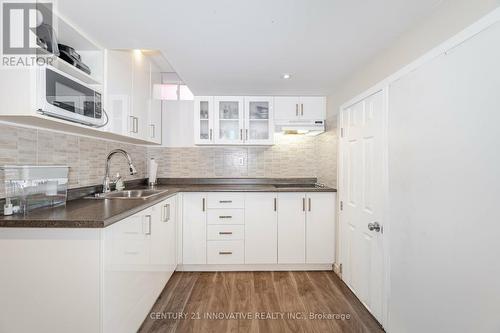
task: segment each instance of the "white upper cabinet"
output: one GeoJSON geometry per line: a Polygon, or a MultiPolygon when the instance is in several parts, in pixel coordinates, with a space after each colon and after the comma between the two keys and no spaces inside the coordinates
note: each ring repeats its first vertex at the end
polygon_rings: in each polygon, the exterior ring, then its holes
{"type": "Polygon", "coordinates": [[[326,98],[323,96],[315,97],[290,97],[274,97],[274,111],[275,113],[274,118],[279,121],[300,120],[322,120],[326,119],[326,98]]]}
{"type": "Polygon", "coordinates": [[[149,132],[148,128],[149,122],[148,118],[149,114],[150,86],[150,70],[151,72],[150,62],[145,55],[138,51],[133,51],[134,66],[133,69],[133,84],[132,107],[132,113],[130,117],[131,124],[130,131],[131,136],[147,140],[149,136],[149,132]]]}
{"type": "Polygon", "coordinates": [[[274,128],[273,123],[273,97],[245,97],[245,119],[244,123],[245,127],[244,140],[246,144],[273,144],[273,139],[274,128]]]}
{"type": "Polygon", "coordinates": [[[160,100],[155,92],[155,85],[158,87],[161,82],[161,73],[159,69],[152,65],[151,70],[149,89],[149,101],[148,130],[147,134],[148,136],[147,140],[155,143],[160,144],[162,143],[162,132],[161,128],[162,124],[162,101],[160,100]]]}
{"type": "Polygon", "coordinates": [[[106,50],[105,53],[106,78],[105,83],[105,110],[108,114],[109,120],[108,124],[104,130],[121,135],[129,135],[129,120],[132,112],[133,70],[134,65],[132,56],[130,51],[124,50],[106,50]]]}
{"type": "Polygon", "coordinates": [[[222,145],[272,145],[274,141],[274,128],[273,97],[266,97],[210,96],[196,96],[194,102],[194,140],[197,145],[209,144],[222,145]]]}
{"type": "Polygon", "coordinates": [[[221,97],[214,97],[215,114],[215,143],[220,144],[242,144],[244,141],[244,98],[235,96],[221,97]]]}
{"type": "Polygon", "coordinates": [[[299,104],[300,105],[300,97],[286,97],[274,97],[275,114],[274,117],[277,120],[286,120],[295,119],[300,116],[299,104]]]}
{"type": "Polygon", "coordinates": [[[195,139],[194,137],[195,144],[214,144],[214,101],[212,96],[197,96],[194,100],[195,115],[194,116],[194,127],[195,139]]]}
{"type": "Polygon", "coordinates": [[[105,109],[109,116],[109,123],[104,130],[113,133],[127,136],[136,139],[153,143],[161,144],[161,100],[154,98],[154,84],[161,84],[161,71],[154,66],[149,57],[139,51],[125,50],[106,50],[105,55],[106,72],[105,83],[105,109]]]}
{"type": "Polygon", "coordinates": [[[326,97],[300,97],[300,117],[305,120],[322,120],[326,119],[326,97]]]}

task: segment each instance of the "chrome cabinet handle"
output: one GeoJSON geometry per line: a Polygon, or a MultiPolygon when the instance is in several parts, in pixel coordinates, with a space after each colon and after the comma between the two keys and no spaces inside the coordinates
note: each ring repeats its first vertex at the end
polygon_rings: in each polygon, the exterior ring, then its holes
{"type": "Polygon", "coordinates": [[[230,255],[233,253],[229,251],[221,251],[220,250],[219,255],[230,255]]]}
{"type": "Polygon", "coordinates": [[[230,219],[233,217],[228,215],[224,216],[223,214],[223,216],[219,216],[219,219],[230,219]]]}
{"type": "Polygon", "coordinates": [[[301,105],[301,116],[305,115],[304,114],[304,108],[302,103],[301,105]]]}
{"type": "Polygon", "coordinates": [[[143,233],[146,235],[151,235],[151,228],[152,216],[150,215],[146,215],[146,216],[148,219],[147,227],[147,231],[143,233]]]}
{"type": "Polygon", "coordinates": [[[381,227],[379,223],[377,222],[372,222],[374,223],[369,223],[368,225],[368,229],[371,231],[379,232],[381,231],[381,227]]]}
{"type": "Polygon", "coordinates": [[[277,211],[277,198],[274,198],[274,211],[277,211]]]}
{"type": "Polygon", "coordinates": [[[130,128],[131,126],[130,131],[131,133],[135,133],[135,117],[133,116],[129,116],[131,122],[130,123],[130,128]]]}
{"type": "Polygon", "coordinates": [[[299,114],[299,111],[298,104],[296,104],[296,116],[300,115],[299,114]]]}
{"type": "Polygon", "coordinates": [[[204,213],[205,209],[205,198],[203,198],[202,201],[202,210],[204,213]]]}
{"type": "Polygon", "coordinates": [[[165,204],[163,207],[163,213],[164,219],[163,217],[163,222],[167,222],[170,221],[170,204],[165,204]]]}
{"type": "Polygon", "coordinates": [[[209,131],[210,135],[209,133],[209,140],[212,140],[213,136],[213,131],[211,128],[209,131]]]}
{"type": "Polygon", "coordinates": [[[133,117],[133,129],[134,127],[133,131],[134,133],[138,133],[138,119],[137,117],[133,117]]]}
{"type": "Polygon", "coordinates": [[[230,232],[219,232],[220,235],[231,235],[234,233],[230,232]]]}
{"type": "Polygon", "coordinates": [[[150,124],[151,130],[151,138],[155,138],[155,126],[154,124],[150,124]]]}
{"type": "Polygon", "coordinates": [[[220,200],[219,203],[232,203],[232,200],[220,200]]]}
{"type": "Polygon", "coordinates": [[[243,140],[243,129],[240,129],[240,140],[243,140]]]}
{"type": "Polygon", "coordinates": [[[247,128],[246,130],[246,139],[248,142],[249,138],[249,132],[247,128]]]}
{"type": "Polygon", "coordinates": [[[302,198],[302,208],[304,212],[306,209],[305,205],[306,206],[305,200],[306,202],[305,198],[302,198]]]}
{"type": "Polygon", "coordinates": [[[308,211],[311,211],[311,198],[308,198],[308,211]]]}

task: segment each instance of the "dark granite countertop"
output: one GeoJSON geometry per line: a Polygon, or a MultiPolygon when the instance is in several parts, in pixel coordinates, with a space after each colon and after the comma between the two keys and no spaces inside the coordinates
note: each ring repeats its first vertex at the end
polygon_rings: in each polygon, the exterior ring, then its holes
{"type": "MultiPolygon", "coordinates": [[[[225,182],[213,183],[198,179],[188,184],[188,180],[180,181],[160,179],[160,184],[154,188],[165,192],[146,199],[90,199],[82,198],[68,201],[65,206],[36,209],[26,215],[0,216],[0,227],[23,228],[103,228],[134,214],[181,192],[312,192],[337,192],[332,188],[315,185],[314,183],[289,180],[288,182],[268,183],[262,182],[255,184],[241,182],[237,184],[225,182]]],[[[137,186],[133,188],[146,188],[137,186]]]]}

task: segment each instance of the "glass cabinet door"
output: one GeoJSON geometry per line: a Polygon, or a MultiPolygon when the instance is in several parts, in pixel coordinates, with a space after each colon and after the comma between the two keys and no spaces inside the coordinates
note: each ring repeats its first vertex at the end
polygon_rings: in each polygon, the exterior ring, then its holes
{"type": "Polygon", "coordinates": [[[272,144],[273,140],[273,103],[272,98],[266,97],[247,97],[245,100],[245,107],[246,111],[245,118],[245,142],[251,144],[272,144]]]}
{"type": "Polygon", "coordinates": [[[213,97],[195,97],[195,144],[208,144],[213,143],[213,105],[213,97]]]}
{"type": "Polygon", "coordinates": [[[215,109],[217,114],[216,127],[216,143],[226,144],[237,143],[243,143],[243,125],[244,121],[243,106],[243,99],[239,97],[215,97],[215,109]]]}

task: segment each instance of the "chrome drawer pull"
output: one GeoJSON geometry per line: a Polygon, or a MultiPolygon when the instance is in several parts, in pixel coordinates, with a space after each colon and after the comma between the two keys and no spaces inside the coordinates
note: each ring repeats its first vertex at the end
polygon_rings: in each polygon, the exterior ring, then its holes
{"type": "Polygon", "coordinates": [[[232,253],[233,252],[226,251],[222,251],[218,253],[220,254],[218,255],[231,255],[232,253]]]}
{"type": "Polygon", "coordinates": [[[232,218],[232,216],[219,216],[220,219],[228,219],[232,218]]]}
{"type": "Polygon", "coordinates": [[[124,254],[129,255],[136,255],[140,253],[137,251],[125,251],[124,254]]]}
{"type": "Polygon", "coordinates": [[[232,200],[220,200],[219,203],[232,203],[232,200]]]}
{"type": "Polygon", "coordinates": [[[234,233],[230,232],[219,232],[220,235],[231,235],[234,233]]]}

